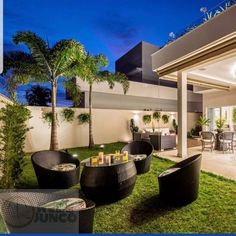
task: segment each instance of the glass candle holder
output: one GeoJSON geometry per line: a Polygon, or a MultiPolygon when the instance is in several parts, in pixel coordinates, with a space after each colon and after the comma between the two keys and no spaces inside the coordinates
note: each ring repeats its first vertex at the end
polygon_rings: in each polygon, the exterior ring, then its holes
{"type": "Polygon", "coordinates": [[[111,163],[111,156],[110,155],[106,155],[105,157],[105,161],[106,165],[110,165],[111,163]]]}
{"type": "Polygon", "coordinates": [[[98,157],[95,156],[90,158],[90,162],[91,166],[97,166],[98,164],[98,157]]]}

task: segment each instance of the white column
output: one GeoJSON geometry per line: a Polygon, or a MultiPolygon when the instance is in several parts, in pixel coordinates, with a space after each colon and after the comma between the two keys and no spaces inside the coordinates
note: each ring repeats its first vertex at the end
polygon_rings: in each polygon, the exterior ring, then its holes
{"type": "Polygon", "coordinates": [[[184,158],[188,157],[187,156],[187,74],[186,72],[178,71],[178,90],[177,88],[178,94],[178,156],[184,158]]]}

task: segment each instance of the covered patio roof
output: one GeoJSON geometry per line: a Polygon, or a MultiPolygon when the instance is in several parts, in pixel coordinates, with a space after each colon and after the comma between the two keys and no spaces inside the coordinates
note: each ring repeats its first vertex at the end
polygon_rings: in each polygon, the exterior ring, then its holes
{"type": "Polygon", "coordinates": [[[186,88],[188,83],[194,85],[194,91],[198,93],[204,93],[217,90],[230,90],[236,88],[236,26],[235,22],[236,10],[236,4],[225,10],[225,11],[211,19],[167,45],[152,55],[152,69],[160,76],[164,79],[178,82],[178,156],[183,157],[187,157],[187,139],[186,135],[187,131],[186,127],[187,119],[187,105],[186,88]]]}

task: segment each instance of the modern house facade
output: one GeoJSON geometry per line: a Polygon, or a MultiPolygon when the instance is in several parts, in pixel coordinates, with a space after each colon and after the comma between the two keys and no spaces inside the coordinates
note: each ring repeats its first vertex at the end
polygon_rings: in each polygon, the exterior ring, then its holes
{"type": "MultiPolygon", "coordinates": [[[[130,87],[126,95],[123,94],[122,87],[118,84],[111,90],[106,83],[94,84],[92,96],[93,104],[93,108],[98,109],[110,109],[127,110],[135,112],[139,114],[138,126],[142,128],[141,119],[142,114],[151,113],[154,111],[168,112],[173,119],[177,119],[177,83],[172,81],[164,80],[158,77],[156,73],[152,71],[152,60],[151,55],[155,52],[159,50],[159,47],[143,41],[135,46],[116,61],[116,71],[126,74],[130,82],[130,87]]],[[[193,92],[193,86],[189,85],[187,93],[188,105],[188,131],[195,127],[198,118],[202,111],[202,95],[193,92]]],[[[76,80],[84,94],[84,108],[88,108],[89,94],[88,92],[89,88],[87,84],[79,79],[76,80]]],[[[172,125],[170,120],[170,122],[170,128],[172,125]]]]}

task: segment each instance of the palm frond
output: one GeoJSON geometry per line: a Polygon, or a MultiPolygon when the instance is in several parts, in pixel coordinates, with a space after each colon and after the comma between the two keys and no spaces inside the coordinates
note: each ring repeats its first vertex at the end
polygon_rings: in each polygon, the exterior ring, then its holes
{"type": "Polygon", "coordinates": [[[44,71],[41,71],[32,55],[21,51],[13,51],[8,53],[4,54],[4,67],[3,76],[4,76],[10,73],[10,74],[14,74],[14,76],[19,78],[18,84],[19,83],[20,83],[24,84],[28,82],[35,81],[47,81],[47,77],[45,75],[44,71]]]}
{"type": "Polygon", "coordinates": [[[80,87],[79,85],[74,83],[74,79],[75,80],[77,79],[75,78],[71,79],[65,79],[63,85],[65,89],[69,92],[73,101],[76,107],[77,106],[80,104],[81,96],[81,92],[80,87]]]}
{"type": "Polygon", "coordinates": [[[31,52],[33,57],[37,63],[40,70],[44,70],[46,74],[47,73],[52,74],[52,72],[51,68],[49,64],[49,51],[47,43],[44,40],[34,33],[29,31],[25,31],[27,32],[17,32],[13,37],[13,41],[15,44],[19,44],[22,43],[26,44],[29,49],[31,52]]]}
{"type": "Polygon", "coordinates": [[[100,54],[93,56],[88,53],[87,52],[86,56],[83,61],[79,64],[75,64],[73,69],[77,76],[78,76],[83,80],[89,83],[89,84],[93,84],[95,82],[99,82],[100,80],[99,76],[97,76],[99,71],[104,67],[108,65],[108,61],[106,57],[102,54],[100,54]]]}
{"type": "Polygon", "coordinates": [[[108,71],[100,71],[99,73],[98,71],[97,77],[100,83],[101,82],[107,82],[110,88],[111,88],[112,90],[115,85],[115,83],[117,83],[121,84],[123,88],[124,94],[126,94],[129,88],[129,81],[125,74],[117,72],[118,73],[112,73],[108,71]]]}
{"type": "MultiPolygon", "coordinates": [[[[85,54],[84,47],[78,42],[74,40],[62,40],[57,43],[54,46],[50,51],[50,64],[52,65],[55,75],[58,76],[68,75],[71,71],[75,65],[80,64],[83,59],[85,58],[85,54]]],[[[72,75],[75,76],[75,75],[76,74],[72,75]]]]}

